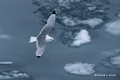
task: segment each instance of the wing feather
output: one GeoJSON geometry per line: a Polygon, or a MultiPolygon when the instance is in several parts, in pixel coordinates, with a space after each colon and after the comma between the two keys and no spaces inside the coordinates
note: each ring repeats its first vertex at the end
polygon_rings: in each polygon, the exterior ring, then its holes
{"type": "Polygon", "coordinates": [[[50,31],[53,27],[55,23],[55,14],[53,14],[48,18],[47,23],[42,29],[37,37],[37,41],[36,44],[37,48],[36,52],[36,56],[42,56],[43,52],[44,53],[46,46],[46,36],[50,31]]]}
{"type": "Polygon", "coordinates": [[[45,36],[46,38],[46,36],[50,31],[53,27],[55,23],[55,14],[52,14],[47,21],[47,23],[42,29],[39,34],[37,38],[38,40],[41,36],[45,36]]]}

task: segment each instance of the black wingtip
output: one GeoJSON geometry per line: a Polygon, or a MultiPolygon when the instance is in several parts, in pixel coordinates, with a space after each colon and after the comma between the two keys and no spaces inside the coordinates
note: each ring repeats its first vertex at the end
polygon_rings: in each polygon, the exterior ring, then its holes
{"type": "Polygon", "coordinates": [[[42,56],[37,56],[37,58],[40,58],[42,56]]]}
{"type": "Polygon", "coordinates": [[[52,14],[56,14],[55,10],[54,12],[53,10],[52,14]]]}

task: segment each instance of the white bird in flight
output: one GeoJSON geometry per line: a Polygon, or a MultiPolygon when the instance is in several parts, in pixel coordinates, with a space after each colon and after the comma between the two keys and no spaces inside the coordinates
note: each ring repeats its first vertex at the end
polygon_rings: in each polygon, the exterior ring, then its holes
{"type": "Polygon", "coordinates": [[[35,37],[31,36],[30,41],[29,43],[36,42],[36,48],[37,46],[36,55],[39,59],[40,58],[44,52],[46,47],[46,42],[55,41],[55,39],[54,39],[48,35],[48,34],[53,27],[55,23],[55,20],[56,14],[54,10],[53,12],[49,18],[48,17],[47,23],[42,29],[37,37],[35,37]]]}

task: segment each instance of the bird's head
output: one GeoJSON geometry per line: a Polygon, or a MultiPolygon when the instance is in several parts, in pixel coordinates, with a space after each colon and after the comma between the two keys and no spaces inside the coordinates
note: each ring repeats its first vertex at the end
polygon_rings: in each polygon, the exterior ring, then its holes
{"type": "Polygon", "coordinates": [[[57,41],[53,38],[50,40],[55,41],[57,41]]]}
{"type": "Polygon", "coordinates": [[[50,37],[50,39],[49,37],[50,41],[56,41],[54,38],[50,37]]]}
{"type": "Polygon", "coordinates": [[[53,37],[47,36],[46,38],[46,42],[55,41],[56,41],[53,37]]]}

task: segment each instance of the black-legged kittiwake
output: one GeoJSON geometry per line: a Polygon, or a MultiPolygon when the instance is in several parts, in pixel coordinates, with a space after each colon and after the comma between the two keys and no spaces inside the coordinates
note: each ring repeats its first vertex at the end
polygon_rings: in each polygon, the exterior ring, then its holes
{"type": "Polygon", "coordinates": [[[48,34],[53,27],[55,23],[55,19],[56,15],[54,10],[53,12],[49,18],[48,17],[47,23],[42,29],[37,37],[35,37],[31,36],[30,41],[29,43],[34,42],[36,42],[36,48],[37,46],[36,55],[39,59],[40,58],[44,52],[46,47],[46,42],[55,41],[55,39],[54,39],[48,35],[48,34]]]}

